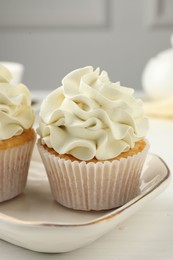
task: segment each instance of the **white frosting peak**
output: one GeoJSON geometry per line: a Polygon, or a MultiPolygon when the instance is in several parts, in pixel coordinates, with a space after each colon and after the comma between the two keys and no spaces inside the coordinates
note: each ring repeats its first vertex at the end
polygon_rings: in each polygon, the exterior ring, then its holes
{"type": "Polygon", "coordinates": [[[22,84],[16,85],[9,84],[12,78],[11,74],[4,66],[0,65],[0,140],[5,140],[17,135],[19,135],[25,130],[31,128],[34,122],[34,114],[31,105],[30,93],[26,86],[22,84]]]}
{"type": "Polygon", "coordinates": [[[40,119],[38,132],[41,137],[42,143],[53,149],[61,154],[70,154],[81,160],[89,160],[95,157],[99,160],[104,160],[113,158],[117,156],[121,153],[127,151],[134,146],[135,142],[145,137],[148,126],[148,122],[143,115],[142,101],[133,97],[133,89],[120,86],[120,82],[112,83],[109,79],[107,72],[102,71],[100,75],[100,69],[93,70],[92,66],[88,66],[74,71],[68,74],[62,81],[62,86],[58,88],[48,95],[42,104],[40,114],[40,119]]]}

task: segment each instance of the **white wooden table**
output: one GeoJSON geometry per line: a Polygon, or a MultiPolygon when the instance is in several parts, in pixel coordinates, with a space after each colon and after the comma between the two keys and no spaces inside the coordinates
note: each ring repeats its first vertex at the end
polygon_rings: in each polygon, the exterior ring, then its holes
{"type": "MultiPolygon", "coordinates": [[[[15,246],[3,241],[0,241],[0,259],[9,260],[17,260],[19,259],[26,260],[30,259],[35,260],[50,260],[60,259],[73,260],[80,259],[85,260],[92,259],[107,260],[111,259],[122,260],[142,260],[146,259],[159,260],[173,260],[173,179],[168,188],[154,200],[150,202],[143,208],[134,215],[98,240],[87,246],[72,252],[61,254],[45,254],[37,253],[15,246]]],[[[150,129],[148,134],[148,138],[151,144],[150,151],[162,157],[173,173],[173,121],[153,119],[150,119],[150,129]]]]}

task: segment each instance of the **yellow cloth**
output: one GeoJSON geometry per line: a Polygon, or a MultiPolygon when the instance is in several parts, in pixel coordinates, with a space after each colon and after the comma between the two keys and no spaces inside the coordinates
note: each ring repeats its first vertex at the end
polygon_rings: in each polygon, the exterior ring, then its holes
{"type": "Polygon", "coordinates": [[[147,116],[156,117],[162,118],[173,119],[173,95],[170,95],[172,96],[160,100],[144,102],[144,111],[147,116]]]}

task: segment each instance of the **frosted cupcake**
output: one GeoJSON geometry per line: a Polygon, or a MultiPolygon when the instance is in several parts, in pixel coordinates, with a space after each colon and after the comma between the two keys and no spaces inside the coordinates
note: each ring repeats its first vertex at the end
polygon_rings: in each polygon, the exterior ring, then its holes
{"type": "Polygon", "coordinates": [[[29,165],[36,137],[35,131],[31,128],[34,122],[34,114],[31,105],[30,93],[26,86],[22,84],[16,85],[9,84],[12,78],[11,74],[4,66],[0,65],[0,202],[10,199],[22,193],[25,187],[27,179],[29,165]]]}
{"type": "Polygon", "coordinates": [[[148,144],[145,137],[148,127],[148,122],[143,114],[142,101],[133,97],[133,89],[122,87],[119,82],[115,83],[111,82],[106,72],[98,69],[94,70],[89,66],[74,71],[68,74],[62,81],[62,86],[56,89],[46,97],[41,106],[38,132],[40,136],[38,143],[38,147],[49,179],[50,185],[54,199],[61,204],[70,208],[82,210],[98,210],[115,208],[122,205],[133,198],[138,194],[141,171],[148,149],[148,144]]]}

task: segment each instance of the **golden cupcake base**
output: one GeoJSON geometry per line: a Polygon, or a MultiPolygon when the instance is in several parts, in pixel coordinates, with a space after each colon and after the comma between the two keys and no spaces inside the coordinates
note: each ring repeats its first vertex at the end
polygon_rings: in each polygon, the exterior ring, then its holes
{"type": "Polygon", "coordinates": [[[20,194],[24,191],[26,184],[28,172],[29,167],[32,153],[36,138],[35,130],[30,129],[25,131],[25,132],[18,136],[13,137],[8,140],[0,141],[0,202],[11,199],[20,194]]]}
{"type": "Polygon", "coordinates": [[[129,201],[139,194],[140,180],[142,168],[149,148],[148,142],[144,140],[137,142],[134,148],[114,159],[105,161],[96,161],[96,159],[86,162],[73,159],[71,155],[58,155],[53,150],[43,146],[39,139],[38,146],[48,177],[53,197],[56,201],[65,206],[70,208],[87,211],[92,210],[102,210],[114,208],[121,206],[129,201]]]}

